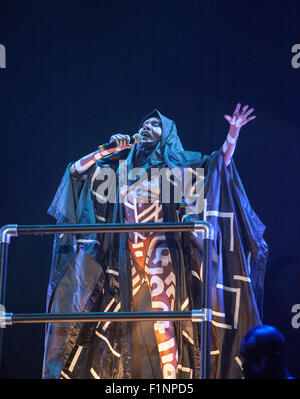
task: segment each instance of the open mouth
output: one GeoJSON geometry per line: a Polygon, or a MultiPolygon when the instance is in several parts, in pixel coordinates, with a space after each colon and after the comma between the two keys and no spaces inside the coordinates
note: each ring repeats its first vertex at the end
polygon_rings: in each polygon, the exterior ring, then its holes
{"type": "Polygon", "coordinates": [[[142,131],[141,134],[143,137],[151,137],[151,136],[150,132],[146,131],[142,131]]]}

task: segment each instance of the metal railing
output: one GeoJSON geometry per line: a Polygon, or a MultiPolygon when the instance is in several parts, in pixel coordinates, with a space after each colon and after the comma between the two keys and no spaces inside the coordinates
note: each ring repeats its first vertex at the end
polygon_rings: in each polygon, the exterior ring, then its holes
{"type": "MultiPolygon", "coordinates": [[[[211,267],[211,258],[212,242],[214,234],[212,225],[205,221],[197,221],[195,222],[144,223],[94,224],[84,225],[80,224],[46,225],[6,225],[1,228],[0,259],[0,304],[5,306],[6,284],[6,279],[8,260],[8,255],[9,245],[12,237],[17,237],[25,235],[35,235],[91,233],[165,232],[203,232],[203,264],[201,309],[189,311],[137,312],[95,312],[73,313],[43,313],[21,314],[8,313],[4,311],[0,312],[0,326],[4,327],[17,324],[42,323],[91,322],[108,321],[112,322],[162,320],[176,321],[185,320],[189,320],[193,322],[201,322],[201,372],[200,379],[210,379],[210,336],[212,316],[211,303],[211,283],[210,279],[211,267]]],[[[0,357],[2,352],[2,347],[3,329],[0,329],[0,357]]]]}

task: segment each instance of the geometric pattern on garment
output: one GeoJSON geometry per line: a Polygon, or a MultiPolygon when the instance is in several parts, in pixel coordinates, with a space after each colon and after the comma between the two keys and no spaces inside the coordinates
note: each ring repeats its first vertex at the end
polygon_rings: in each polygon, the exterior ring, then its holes
{"type": "Polygon", "coordinates": [[[232,212],[222,212],[215,210],[213,210],[207,211],[207,199],[204,199],[204,203],[203,218],[204,221],[207,221],[207,217],[220,217],[224,218],[229,219],[230,223],[230,240],[229,251],[232,252],[234,251],[234,235],[233,231],[234,221],[234,213],[232,212]]]}
{"type": "MultiPolygon", "coordinates": [[[[146,244],[143,249],[147,251],[145,260],[144,271],[137,264],[138,259],[135,255],[133,246],[131,246],[132,264],[132,294],[134,295],[139,288],[139,281],[143,279],[137,274],[141,273],[145,276],[150,293],[151,301],[151,306],[153,311],[169,311],[174,309],[176,280],[172,265],[171,259],[165,236],[155,234],[151,236],[151,241],[146,244]]],[[[159,351],[163,378],[176,378],[178,357],[178,353],[173,324],[169,321],[155,321],[154,326],[155,336],[159,351]]]]}
{"type": "MultiPolygon", "coordinates": [[[[242,288],[232,287],[226,286],[222,284],[216,284],[216,288],[223,291],[223,296],[226,292],[231,294],[229,295],[235,294],[234,309],[233,315],[233,319],[230,324],[221,322],[217,322],[213,319],[211,323],[217,327],[228,329],[237,329],[238,325],[240,309],[241,293],[242,288]]],[[[234,274],[233,279],[239,281],[246,283],[251,283],[250,277],[235,275],[234,274]]],[[[224,313],[212,311],[212,315],[219,318],[226,318],[226,309],[224,313]]],[[[232,303],[232,300],[227,302],[232,303]]]]}
{"type": "MultiPolygon", "coordinates": [[[[162,205],[159,200],[151,204],[139,204],[134,197],[133,203],[126,201],[124,204],[125,212],[125,216],[126,222],[131,223],[146,223],[151,222],[156,223],[160,223],[163,221],[162,212],[162,205]]],[[[134,232],[130,233],[131,241],[136,243],[144,239],[148,236],[152,234],[151,232],[134,232]]]]}
{"type": "MultiPolygon", "coordinates": [[[[136,295],[142,283],[144,276],[150,292],[152,311],[169,311],[174,309],[175,297],[175,290],[176,282],[172,262],[165,235],[150,232],[143,235],[131,233],[128,236],[128,246],[131,254],[132,286],[132,296],[136,295]]],[[[164,348],[162,352],[159,351],[160,361],[163,378],[176,378],[177,374],[178,354],[173,323],[168,321],[158,321],[154,323],[154,332],[158,350],[164,348]]],[[[136,198],[129,195],[125,198],[124,207],[125,221],[128,223],[143,223],[154,222],[163,222],[162,205],[159,199],[153,203],[144,203],[138,202],[136,198]]]]}

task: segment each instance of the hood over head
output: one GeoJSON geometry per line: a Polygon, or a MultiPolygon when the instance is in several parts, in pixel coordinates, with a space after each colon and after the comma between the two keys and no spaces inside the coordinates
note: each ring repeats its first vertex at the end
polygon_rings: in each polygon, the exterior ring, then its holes
{"type": "MultiPolygon", "coordinates": [[[[162,136],[160,140],[152,151],[153,156],[149,158],[156,164],[159,159],[164,161],[170,169],[176,168],[193,167],[202,167],[203,160],[207,157],[203,157],[200,152],[185,151],[179,138],[177,132],[177,128],[175,122],[165,116],[158,110],[154,109],[151,113],[147,114],[142,120],[139,126],[139,130],[141,128],[143,123],[148,119],[152,117],[157,117],[161,120],[162,126],[162,136]],[[157,157],[159,153],[160,157],[157,157]],[[156,160],[155,163],[154,156],[156,160]]],[[[132,152],[132,153],[138,149],[136,144],[132,152]]],[[[131,160],[133,154],[129,154],[129,160],[131,160]]]]}

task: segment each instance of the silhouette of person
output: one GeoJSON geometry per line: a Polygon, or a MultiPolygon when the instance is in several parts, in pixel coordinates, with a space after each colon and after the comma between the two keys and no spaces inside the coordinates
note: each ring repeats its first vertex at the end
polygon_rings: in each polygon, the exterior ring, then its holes
{"type": "Polygon", "coordinates": [[[286,360],[286,342],[284,337],[280,331],[271,325],[259,325],[249,330],[244,336],[241,342],[240,353],[243,358],[242,364],[244,377],[246,379],[295,379],[288,372],[286,360]]]}

